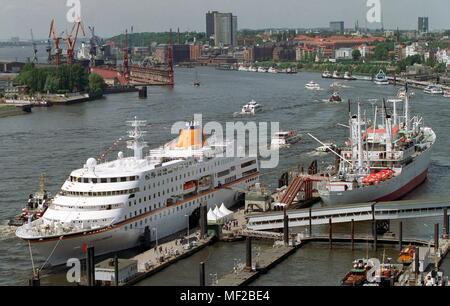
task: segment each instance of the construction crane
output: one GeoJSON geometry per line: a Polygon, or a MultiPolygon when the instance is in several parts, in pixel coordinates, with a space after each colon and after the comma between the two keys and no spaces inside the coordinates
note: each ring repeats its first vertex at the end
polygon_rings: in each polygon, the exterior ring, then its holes
{"type": "Polygon", "coordinates": [[[129,59],[130,49],[128,45],[128,30],[126,30],[125,33],[125,43],[123,51],[123,73],[124,77],[128,80],[130,78],[129,59]]]}
{"type": "Polygon", "coordinates": [[[90,52],[89,50],[90,57],[90,66],[93,67],[95,66],[95,61],[97,54],[97,46],[99,43],[97,38],[95,35],[95,27],[88,26],[89,29],[91,33],[90,46],[90,52]]]}
{"type": "MultiPolygon", "coordinates": [[[[52,19],[50,27],[49,38],[50,40],[50,37],[53,41],[55,51],[54,60],[54,64],[59,65],[61,64],[61,60],[62,50],[60,47],[60,43],[62,38],[62,34],[60,35],[57,34],[55,23],[55,19],[52,19]]],[[[49,59],[51,59],[51,48],[47,47],[47,51],[49,52],[49,59]]]]}
{"type": "Polygon", "coordinates": [[[33,50],[33,56],[32,63],[36,63],[38,62],[37,53],[38,52],[36,43],[34,39],[33,31],[34,30],[30,29],[31,35],[31,39],[33,50]]]}
{"type": "Polygon", "coordinates": [[[76,43],[80,30],[83,35],[86,36],[83,25],[80,19],[79,21],[75,22],[69,35],[64,39],[65,41],[66,46],[67,50],[67,64],[71,65],[72,64],[74,63],[74,56],[76,43]]]}

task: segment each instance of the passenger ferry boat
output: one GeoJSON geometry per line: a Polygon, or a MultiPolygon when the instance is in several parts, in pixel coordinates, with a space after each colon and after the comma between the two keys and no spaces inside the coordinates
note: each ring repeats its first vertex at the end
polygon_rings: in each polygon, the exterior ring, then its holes
{"type": "Polygon", "coordinates": [[[378,85],[389,85],[389,80],[384,71],[380,70],[376,76],[375,75],[374,83],[378,85]]]}
{"type": "Polygon", "coordinates": [[[375,106],[374,121],[365,129],[366,123],[362,119],[359,104],[357,115],[352,115],[349,122],[350,137],[343,149],[331,150],[338,157],[338,167],[328,180],[322,182],[318,188],[322,200],[328,204],[343,204],[379,201],[389,201],[398,199],[414,189],[426,179],[433,146],[436,140],[436,135],[430,127],[423,126],[423,120],[420,116],[409,117],[409,99],[407,94],[405,100],[387,100],[393,103],[393,114],[387,114],[383,104],[381,120],[377,117],[377,106],[375,106]],[[396,112],[398,103],[404,103],[404,112],[402,117],[396,112]]]}
{"type": "Polygon", "coordinates": [[[295,131],[283,131],[275,133],[271,140],[271,147],[276,148],[278,148],[288,146],[297,142],[301,139],[301,136],[295,131]]]}
{"type": "Polygon", "coordinates": [[[257,157],[224,157],[226,150],[233,147],[233,142],[226,140],[216,141],[214,134],[207,138],[197,123],[189,122],[176,139],[144,155],[146,143],[142,141],[144,133],[141,129],[146,122],[135,120],[128,123],[133,128],[129,133],[128,148],[133,150],[133,156],[127,157],[120,151],[117,159],[109,162],[99,163],[93,158],[89,158],[83,168],[73,171],[64,183],[48,208],[42,218],[19,227],[15,235],[30,244],[33,251],[48,259],[48,263],[52,265],[64,264],[70,258],[84,258],[83,251],[86,246],[94,246],[96,255],[105,254],[138,246],[144,231],[152,231],[151,240],[155,240],[154,232],[160,239],[183,230],[187,225],[187,217],[198,214],[201,204],[210,208],[222,203],[228,208],[235,204],[239,194],[237,190],[246,190],[259,181],[259,162],[257,157]]]}

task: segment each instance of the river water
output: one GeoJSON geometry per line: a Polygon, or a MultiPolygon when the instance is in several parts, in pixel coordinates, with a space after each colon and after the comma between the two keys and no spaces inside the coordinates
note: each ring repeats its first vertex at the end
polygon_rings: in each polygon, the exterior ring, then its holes
{"type": "MultiPolygon", "coordinates": [[[[48,190],[55,194],[72,169],[81,168],[88,158],[100,156],[115,140],[126,135],[127,128],[124,122],[137,116],[148,121],[146,140],[150,147],[158,146],[176,136],[170,134],[171,124],[181,120],[192,120],[193,113],[202,113],[204,122],[215,121],[222,123],[236,120],[266,122],[277,121],[283,130],[297,130],[304,134],[309,132],[323,140],[341,143],[346,136],[346,130],[336,124],[347,122],[348,109],[347,103],[331,104],[325,102],[330,94],[329,87],[331,81],[321,79],[319,74],[303,72],[295,75],[253,73],[216,70],[212,68],[197,68],[202,87],[196,88],[191,85],[196,75],[192,69],[176,69],[176,85],[173,89],[161,87],[149,87],[149,98],[141,101],[135,93],[111,95],[102,100],[76,105],[34,109],[32,114],[0,119],[0,221],[0,285],[26,284],[31,272],[31,263],[27,246],[14,237],[14,229],[6,225],[8,219],[19,212],[24,205],[29,194],[37,190],[40,174],[46,172],[48,190]],[[264,106],[264,111],[252,118],[236,119],[232,115],[252,98],[264,106]],[[311,80],[318,82],[325,90],[317,92],[306,91],[303,86],[311,80]]],[[[256,285],[337,285],[354,258],[364,256],[368,248],[363,243],[353,253],[347,245],[338,245],[329,251],[328,245],[310,244],[301,249],[273,270],[256,281],[256,285]]],[[[448,133],[450,129],[450,100],[440,97],[427,96],[415,89],[416,94],[412,101],[412,111],[424,116],[425,123],[433,128],[438,136],[427,181],[405,198],[412,199],[450,195],[450,160],[448,156],[450,141],[448,133]]],[[[195,285],[197,281],[197,267],[199,261],[205,261],[207,272],[220,275],[232,270],[234,262],[240,259],[244,262],[244,244],[239,242],[230,244],[218,243],[144,281],[141,285],[195,285]]],[[[317,144],[306,136],[302,141],[288,149],[281,151],[279,166],[275,169],[263,169],[262,183],[275,187],[279,176],[287,169],[300,164],[306,166],[315,159],[320,158],[313,151],[317,144]]],[[[392,86],[378,87],[367,81],[348,82],[349,87],[339,90],[344,99],[362,99],[390,97],[395,95],[398,89],[392,86]]],[[[438,218],[410,220],[404,222],[404,236],[431,237],[434,223],[442,221],[438,218]]],[[[64,278],[62,273],[52,273],[42,281],[49,284],[61,282],[64,278]]],[[[348,226],[336,226],[336,231],[348,232],[348,226]]],[[[368,225],[361,225],[358,231],[369,232],[368,225]]],[[[385,251],[393,257],[396,253],[391,247],[385,251]]],[[[393,222],[392,231],[397,226],[393,222]]],[[[446,262],[444,268],[450,264],[446,262]]]]}

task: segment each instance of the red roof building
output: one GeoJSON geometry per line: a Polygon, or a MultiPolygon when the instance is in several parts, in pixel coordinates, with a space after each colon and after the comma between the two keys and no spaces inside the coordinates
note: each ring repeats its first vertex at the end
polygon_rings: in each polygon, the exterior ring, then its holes
{"type": "Polygon", "coordinates": [[[129,83],[129,81],[124,77],[122,73],[112,69],[102,68],[97,67],[93,67],[89,70],[93,73],[100,75],[104,80],[107,85],[112,86],[122,85],[122,86],[130,84],[129,83]]]}

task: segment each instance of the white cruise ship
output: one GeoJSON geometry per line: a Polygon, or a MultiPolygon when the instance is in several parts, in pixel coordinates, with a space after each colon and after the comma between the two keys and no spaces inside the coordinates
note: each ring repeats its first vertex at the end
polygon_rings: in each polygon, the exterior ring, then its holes
{"type": "Polygon", "coordinates": [[[83,250],[88,246],[94,246],[96,255],[105,254],[138,246],[145,229],[152,231],[151,240],[159,239],[183,230],[187,225],[187,217],[197,213],[201,204],[211,208],[222,203],[228,208],[234,205],[238,197],[238,190],[247,189],[259,181],[259,162],[257,157],[223,157],[226,149],[234,144],[230,141],[216,141],[214,135],[209,137],[204,136],[201,127],[194,123],[187,124],[176,139],[144,155],[145,143],[141,141],[144,133],[141,128],[146,122],[136,120],[128,123],[134,128],[129,133],[128,148],[134,151],[133,156],[127,157],[120,151],[116,160],[99,164],[95,158],[89,158],[83,168],[73,171],[64,183],[42,218],[17,228],[16,235],[31,245],[32,251],[47,259],[49,264],[54,265],[64,264],[70,258],[84,258],[83,250]]]}

